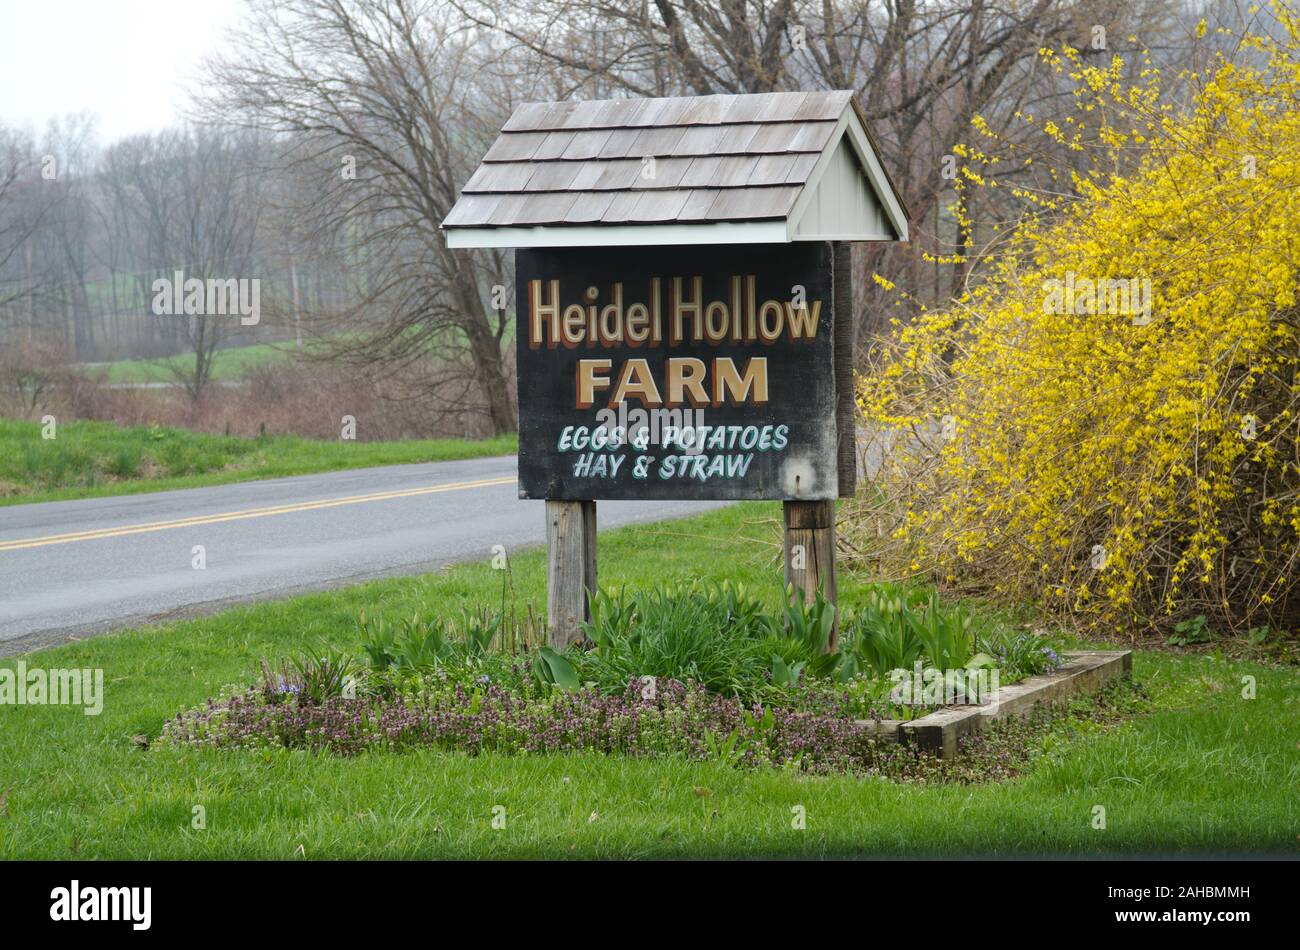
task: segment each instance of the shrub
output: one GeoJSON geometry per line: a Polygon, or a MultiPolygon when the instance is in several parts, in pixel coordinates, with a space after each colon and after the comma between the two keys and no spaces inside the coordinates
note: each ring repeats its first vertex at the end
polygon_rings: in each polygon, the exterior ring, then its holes
{"type": "MultiPolygon", "coordinates": [[[[1089,67],[1075,50],[1045,54],[1048,65],[1078,82],[1077,113],[1040,124],[1045,135],[1070,145],[1083,170],[1064,170],[1057,193],[1020,190],[1026,215],[961,297],[946,311],[921,314],[880,352],[861,392],[862,407],[891,447],[878,484],[892,502],[898,564],[966,587],[1065,608],[1093,625],[1135,624],[1166,627],[1202,613],[1222,626],[1295,628],[1299,620],[1300,422],[1300,313],[1296,298],[1300,203],[1300,28],[1279,4],[1280,39],[1241,36],[1239,63],[1219,57],[1210,70],[1188,76],[1192,96],[1185,110],[1167,106],[1160,71],[1148,63],[1141,88],[1120,88],[1120,63],[1089,67]],[[1125,303],[1117,284],[1089,295],[1086,282],[1150,280],[1150,313],[1125,303]],[[1062,287],[1079,285],[1080,295],[1065,305],[1062,287]],[[1068,179],[1074,182],[1074,198],[1058,197],[1068,179]]],[[[1033,159],[995,141],[987,153],[964,146],[963,189],[1004,186],[995,175],[1033,159]]]]}
{"type": "Polygon", "coordinates": [[[55,341],[15,341],[0,343],[0,416],[28,420],[40,420],[45,414],[54,414],[60,422],[92,416],[98,403],[107,391],[104,387],[105,373],[74,363],[72,353],[63,342],[55,341]]]}

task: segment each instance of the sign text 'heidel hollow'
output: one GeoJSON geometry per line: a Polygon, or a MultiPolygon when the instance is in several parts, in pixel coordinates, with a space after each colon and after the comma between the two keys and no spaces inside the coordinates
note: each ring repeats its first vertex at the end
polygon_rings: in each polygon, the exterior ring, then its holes
{"type": "Polygon", "coordinates": [[[831,251],[825,243],[786,245],[531,249],[516,251],[521,496],[557,500],[640,498],[746,499],[834,499],[837,490],[831,251]]]}

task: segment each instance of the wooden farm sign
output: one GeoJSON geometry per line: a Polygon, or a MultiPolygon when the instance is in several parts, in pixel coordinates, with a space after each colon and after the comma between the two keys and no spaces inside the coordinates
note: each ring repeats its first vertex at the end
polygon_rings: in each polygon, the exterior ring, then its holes
{"type": "Polygon", "coordinates": [[[834,499],[837,493],[837,438],[833,343],[832,249],[828,243],[810,242],[776,245],[521,249],[516,252],[520,496],[553,500],[630,499],[834,499]]]}

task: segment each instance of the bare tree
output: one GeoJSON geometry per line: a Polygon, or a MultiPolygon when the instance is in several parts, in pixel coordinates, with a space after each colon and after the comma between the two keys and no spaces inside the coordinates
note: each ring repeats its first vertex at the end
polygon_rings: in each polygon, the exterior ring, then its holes
{"type": "MultiPolygon", "coordinates": [[[[853,89],[911,215],[913,236],[910,246],[868,245],[858,267],[902,276],[913,295],[929,302],[944,299],[965,277],[963,265],[944,269],[925,263],[927,257],[952,256],[980,236],[959,226],[947,209],[955,195],[948,157],[956,143],[972,139],[971,119],[980,114],[998,132],[1014,128],[1016,111],[1068,93],[1036,59],[1040,47],[1066,42],[1084,50],[1105,36],[1099,54],[1119,51],[1129,33],[1164,29],[1177,0],[675,0],[451,0],[472,23],[506,37],[531,57],[504,60],[517,81],[529,81],[540,97],[744,93],[789,89],[853,89]]],[[[862,330],[879,330],[887,310],[864,278],[857,303],[862,330]]],[[[1017,207],[983,208],[981,218],[1015,217],[1017,207]]]]}
{"type": "Polygon", "coordinates": [[[0,125],[0,321],[12,324],[23,318],[25,335],[30,339],[33,328],[32,295],[45,277],[44,262],[36,262],[30,238],[38,231],[57,199],[56,190],[49,187],[49,165],[42,162],[30,135],[0,125]]]}
{"type": "Polygon", "coordinates": [[[278,167],[308,178],[314,186],[295,190],[307,203],[293,210],[313,231],[345,239],[352,257],[358,302],[341,314],[352,332],[334,338],[334,353],[367,364],[407,363],[426,358],[431,350],[462,367],[460,392],[448,409],[480,408],[496,433],[512,431],[517,423],[503,353],[508,314],[490,308],[489,288],[506,283],[503,255],[449,251],[439,227],[475,162],[507,114],[507,88],[481,69],[491,50],[449,21],[445,6],[424,0],[252,0],[250,21],[233,43],[239,54],[211,61],[203,113],[288,136],[278,167]]]}
{"type": "MultiPolygon", "coordinates": [[[[261,179],[257,174],[259,141],[254,133],[207,128],[176,130],[136,137],[111,150],[105,164],[113,170],[111,192],[131,222],[130,231],[138,238],[136,276],[142,299],[151,299],[156,278],[173,280],[176,272],[198,281],[252,279],[259,222],[262,214],[261,179]]],[[[207,312],[162,315],[193,355],[193,361],[177,365],[175,376],[195,401],[199,399],[210,381],[216,354],[237,316],[207,312]]]]}

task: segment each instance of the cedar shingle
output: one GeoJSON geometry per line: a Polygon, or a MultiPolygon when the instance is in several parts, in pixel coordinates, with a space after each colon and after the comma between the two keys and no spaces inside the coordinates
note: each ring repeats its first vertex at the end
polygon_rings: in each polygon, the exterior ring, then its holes
{"type": "Polygon", "coordinates": [[[642,193],[630,216],[630,220],[641,222],[663,222],[676,220],[690,192],[682,190],[667,190],[642,193]]]}
{"type": "Polygon", "coordinates": [[[686,131],[685,127],[679,126],[666,126],[643,129],[634,141],[627,154],[637,156],[664,156],[671,155],[675,147],[686,131]]]}
{"type": "Polygon", "coordinates": [[[709,211],[720,192],[716,189],[692,189],[689,193],[686,201],[679,213],[678,220],[685,221],[702,221],[707,219],[709,211]]]}
{"type": "Polygon", "coordinates": [[[618,192],[614,197],[605,213],[601,219],[602,223],[622,223],[629,220],[633,210],[641,197],[640,192],[618,192]]]}
{"type": "Polygon", "coordinates": [[[597,158],[611,134],[611,130],[605,129],[574,131],[573,138],[561,156],[564,160],[589,160],[597,158]]]}
{"type": "Polygon", "coordinates": [[[849,92],[792,92],[743,95],[525,103],[514,111],[443,223],[448,227],[481,227],[684,221],[764,220],[787,215],[852,99],[849,92]],[[645,177],[648,157],[655,157],[654,177],[645,177]]]}
{"type": "Polygon", "coordinates": [[[825,120],[837,119],[849,105],[853,94],[844,90],[824,93],[809,93],[796,110],[793,118],[800,121],[825,120]]]}
{"type": "Polygon", "coordinates": [[[679,118],[678,123],[684,125],[707,124],[715,124],[721,122],[724,115],[738,97],[734,95],[713,95],[709,96],[694,97],[679,118]]]}
{"type": "Polygon", "coordinates": [[[553,131],[548,133],[543,133],[546,137],[533,157],[533,161],[553,160],[561,157],[577,133],[570,131],[553,131]]]}
{"type": "Polygon", "coordinates": [[[784,184],[793,165],[795,156],[790,153],[780,155],[765,155],[759,158],[754,169],[747,180],[746,184],[752,186],[784,184]]]}
{"type": "Polygon", "coordinates": [[[502,128],[502,133],[520,131],[533,130],[538,128],[540,120],[544,118],[550,108],[551,103],[527,103],[518,107],[502,128]]]}
{"type": "Polygon", "coordinates": [[[528,181],[525,191],[532,193],[537,192],[556,191],[569,189],[574,179],[580,170],[580,164],[575,162],[547,162],[536,164],[535,171],[528,181]]]}
{"type": "Polygon", "coordinates": [[[804,184],[808,179],[820,156],[820,153],[801,153],[793,156],[792,164],[785,180],[786,184],[804,184]]]}
{"type": "Polygon", "coordinates": [[[717,171],[708,184],[714,187],[738,187],[746,184],[756,165],[759,157],[754,155],[725,156],[720,160],[717,171]]]}
{"type": "Polygon", "coordinates": [[[710,155],[715,153],[728,127],[715,124],[713,125],[697,125],[686,128],[671,153],[676,156],[689,156],[710,155]]]}
{"type": "Polygon", "coordinates": [[[521,162],[495,163],[481,165],[462,190],[467,193],[490,192],[516,192],[525,190],[528,181],[535,171],[544,166],[540,163],[521,162]]]}
{"type": "Polygon", "coordinates": [[[591,190],[627,190],[635,187],[636,183],[642,172],[643,164],[637,160],[619,160],[602,163],[591,163],[603,169],[593,185],[591,190]]]}
{"type": "Polygon", "coordinates": [[[575,224],[585,224],[599,222],[618,193],[607,190],[607,192],[587,192],[577,193],[576,201],[569,209],[564,218],[564,223],[575,224]]]}
{"type": "Polygon", "coordinates": [[[598,157],[602,159],[626,157],[640,133],[638,129],[631,128],[613,129],[601,150],[598,157]]]}
{"type": "Polygon", "coordinates": [[[445,227],[483,225],[489,220],[492,212],[501,200],[502,194],[464,194],[456,203],[443,222],[445,227]]]}
{"type": "Polygon", "coordinates": [[[762,124],[753,123],[720,126],[724,131],[717,150],[718,154],[742,154],[750,150],[750,143],[759,130],[763,128],[762,124]]]}
{"type": "Polygon", "coordinates": [[[524,195],[522,203],[514,215],[514,223],[521,225],[542,225],[562,222],[567,212],[577,200],[577,193],[554,193],[524,195]]]}
{"type": "Polygon", "coordinates": [[[482,159],[486,162],[501,161],[526,161],[536,157],[536,152],[549,135],[544,132],[526,132],[500,135],[482,159]]]}
{"type": "Polygon", "coordinates": [[[799,192],[799,186],[779,186],[721,190],[708,215],[708,220],[766,219],[783,217],[789,212],[799,192]]]}
{"type": "Polygon", "coordinates": [[[771,99],[767,105],[767,110],[764,115],[764,121],[794,121],[809,96],[818,96],[820,93],[793,92],[778,94],[771,99]]]}
{"type": "Polygon", "coordinates": [[[520,194],[504,194],[499,196],[498,202],[488,215],[485,224],[489,226],[508,226],[516,223],[518,214],[522,208],[525,196],[520,194]]]}
{"type": "Polygon", "coordinates": [[[761,125],[748,143],[746,151],[760,154],[799,151],[795,144],[799,136],[807,126],[802,123],[788,122],[790,123],[773,123],[761,125]]]}
{"type": "Polygon", "coordinates": [[[827,121],[825,122],[810,122],[802,125],[796,133],[791,144],[793,151],[808,152],[819,152],[825,147],[837,123],[827,121]]]}
{"type": "Polygon", "coordinates": [[[701,187],[709,185],[717,174],[722,161],[721,156],[702,156],[693,159],[690,166],[679,183],[683,187],[701,187]]]}
{"type": "Polygon", "coordinates": [[[661,158],[654,161],[653,174],[649,174],[650,168],[647,163],[643,163],[642,172],[638,177],[633,187],[644,189],[661,189],[677,187],[685,173],[694,160],[690,158],[661,158]]]}
{"type": "Polygon", "coordinates": [[[739,96],[726,111],[723,121],[728,122],[752,122],[762,120],[770,106],[771,99],[774,94],[769,93],[739,96]]]}

